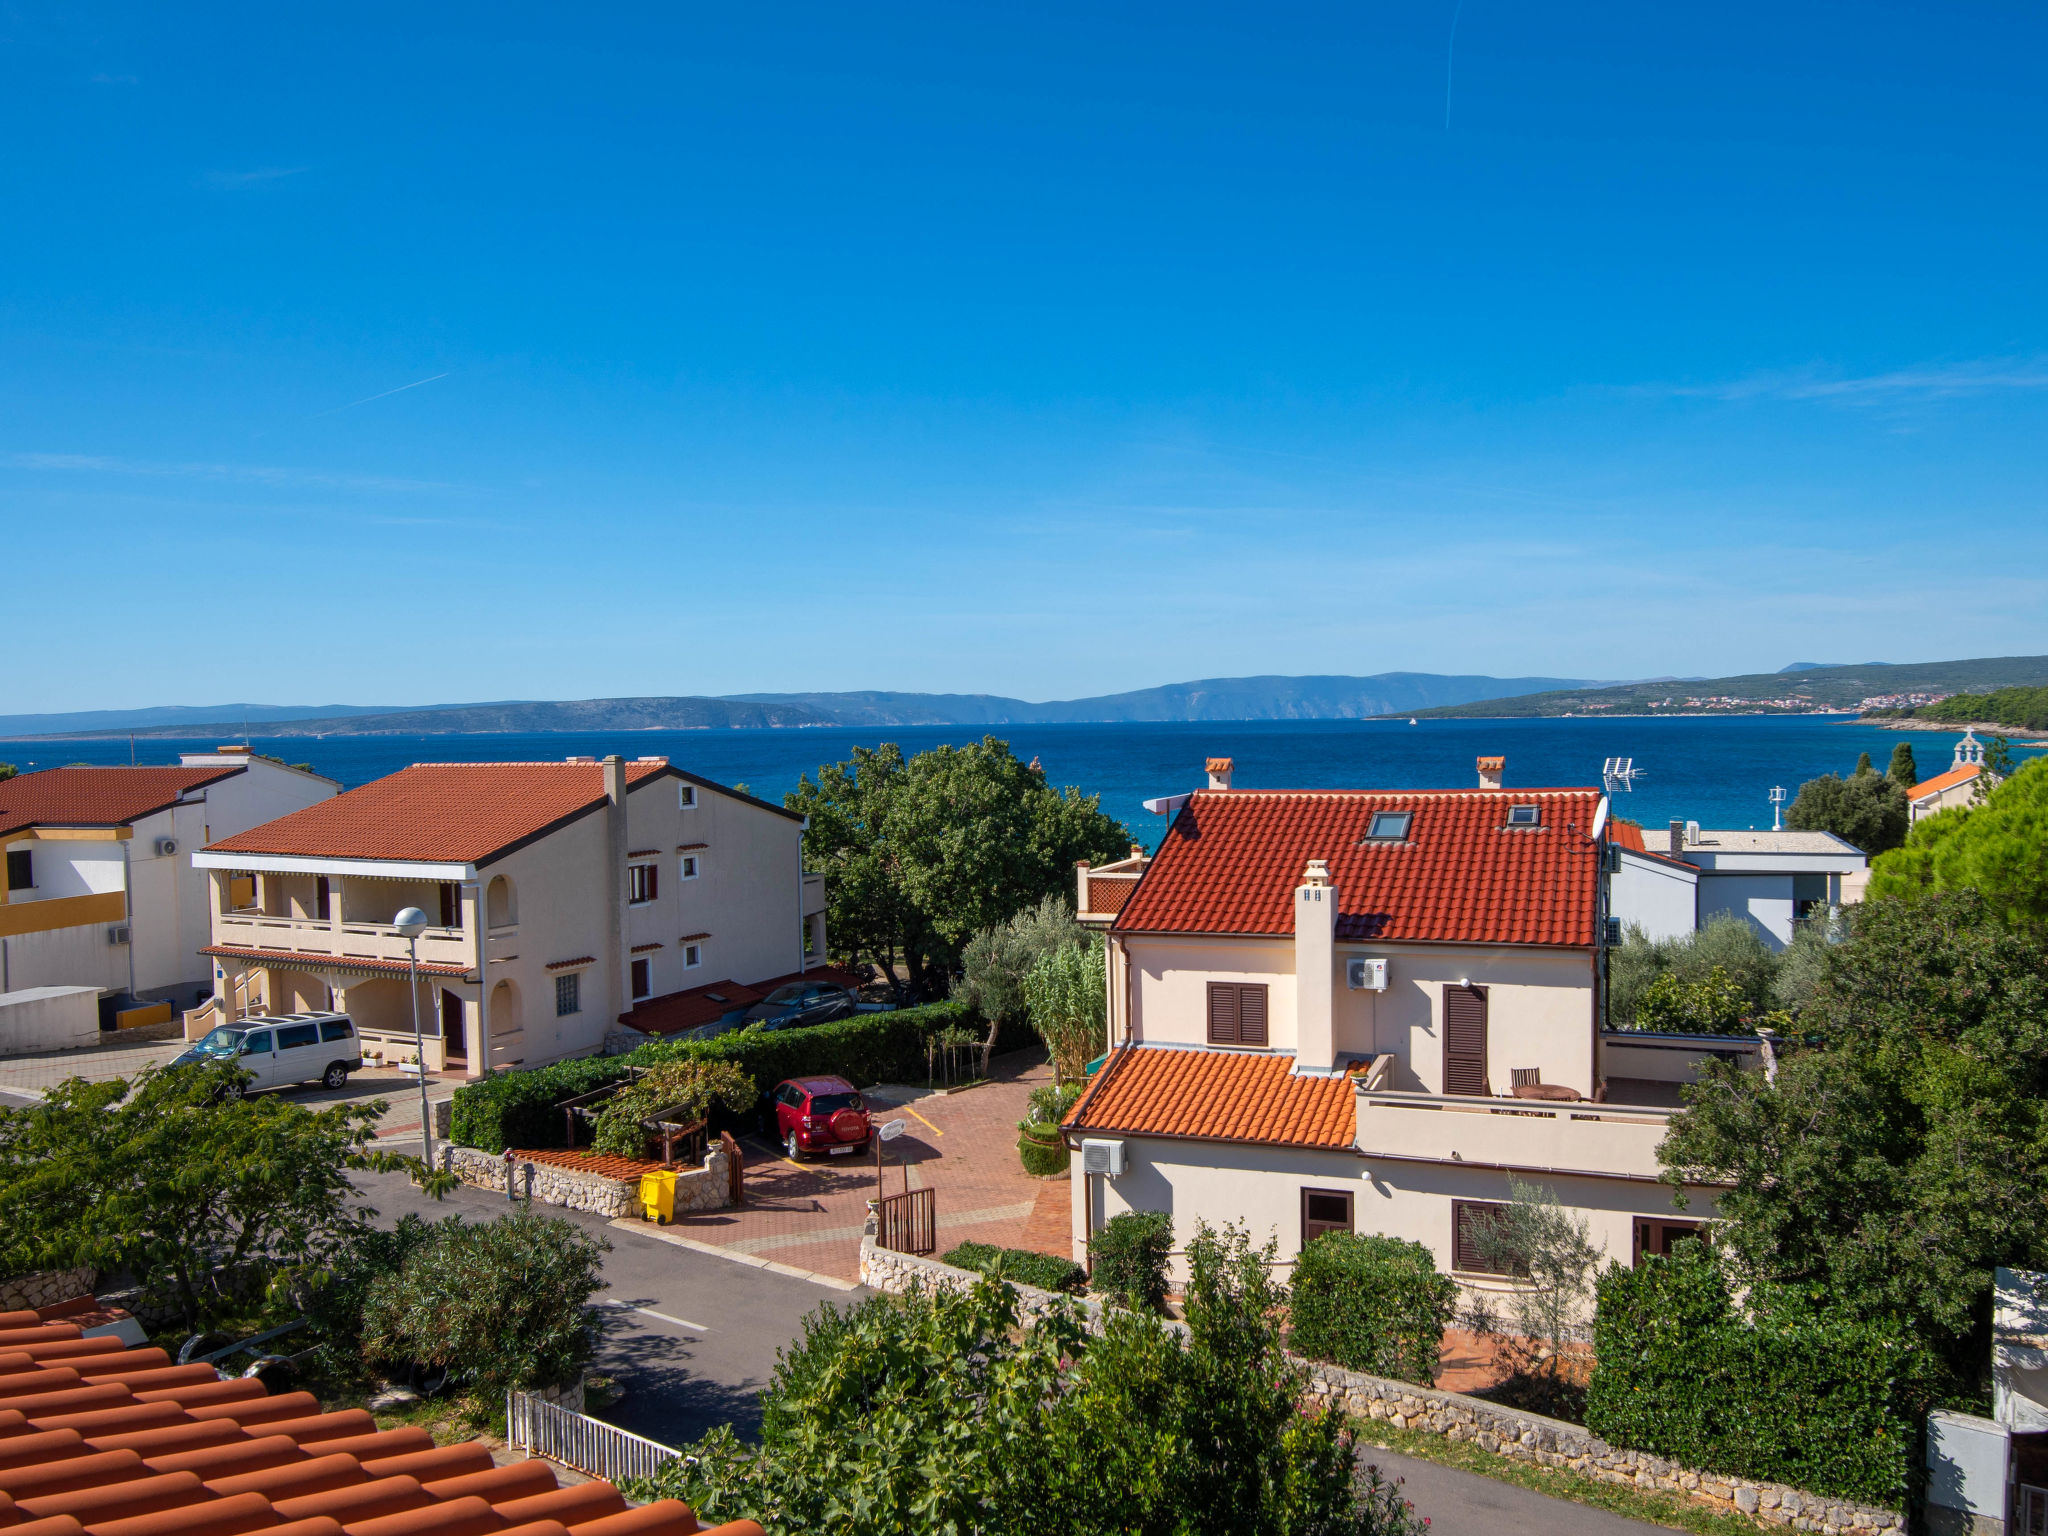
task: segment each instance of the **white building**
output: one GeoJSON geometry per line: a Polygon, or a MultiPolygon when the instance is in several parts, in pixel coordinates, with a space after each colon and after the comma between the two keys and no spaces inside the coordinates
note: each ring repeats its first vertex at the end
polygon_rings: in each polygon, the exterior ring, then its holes
{"type": "Polygon", "coordinates": [[[1228,760],[1210,762],[1210,788],[1190,794],[1132,888],[1089,902],[1116,910],[1109,931],[1110,1056],[1066,1124],[1073,1156],[1073,1254],[1084,1258],[1091,1233],[1123,1210],[1171,1212],[1180,1249],[1198,1219],[1247,1223],[1255,1238],[1276,1235],[1283,1261],[1326,1229],[1380,1232],[1422,1242],[1463,1285],[1482,1291],[1509,1283],[1485,1271],[1473,1237],[1519,1175],[1586,1215],[1593,1242],[1618,1258],[1662,1250],[1713,1213],[1712,1191],[1699,1190],[1680,1212],[1655,1160],[1672,1112],[1669,1080],[1687,1076],[1700,1051],[1654,1068],[1664,1084],[1637,1084],[1641,1063],[1612,1061],[1598,1022],[1605,803],[1599,789],[1504,789],[1502,759],[1486,758],[1478,788],[1448,792],[1234,790],[1228,760]]]}
{"type": "Polygon", "coordinates": [[[1693,823],[1673,821],[1665,832],[1618,821],[1610,831],[1611,915],[1625,926],[1638,926],[1651,938],[1673,938],[1702,927],[1720,915],[1734,915],[1752,924],[1774,950],[1787,947],[1802,924],[1826,918],[1829,909],[1859,899],[1868,878],[1868,860],[1860,850],[1833,834],[1817,831],[1704,829],[1693,823]]]}
{"type": "Polygon", "coordinates": [[[1979,788],[1979,778],[1984,772],[1984,748],[1971,731],[1966,730],[1956,746],[1951,767],[1942,773],[1917,784],[1907,791],[1911,820],[1917,822],[1940,811],[1972,803],[1979,788]]]}
{"type": "Polygon", "coordinates": [[[0,780],[0,840],[6,846],[7,888],[0,896],[0,992],[55,986],[96,988],[100,993],[184,1004],[210,988],[211,966],[200,952],[209,940],[206,878],[194,868],[193,853],[211,839],[228,836],[336,795],[338,783],[236,746],[183,755],[179,766],[58,768],[0,780]]]}
{"type": "Polygon", "coordinates": [[[188,1034],[256,1008],[347,1010],[373,1053],[398,1061],[413,1054],[407,943],[392,924],[398,911],[414,905],[433,923],[417,942],[427,1068],[468,1073],[594,1052],[634,1006],[724,978],[747,984],[804,974],[825,952],[823,876],[802,870],[802,816],[676,768],[658,756],[627,762],[616,756],[549,763],[419,764],[311,808],[211,844],[195,860],[212,878],[210,945],[218,994],[208,1017],[188,1022],[188,1034]]]}

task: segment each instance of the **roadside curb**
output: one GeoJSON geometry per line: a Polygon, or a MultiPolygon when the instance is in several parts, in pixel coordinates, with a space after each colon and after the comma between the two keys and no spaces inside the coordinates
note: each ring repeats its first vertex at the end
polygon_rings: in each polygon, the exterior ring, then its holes
{"type": "Polygon", "coordinates": [[[853,1291],[861,1288],[860,1282],[803,1269],[685,1237],[627,1218],[615,1218],[607,1224],[613,1228],[636,1233],[654,1240],[731,1262],[806,1281],[841,1291],[853,1291]]]}

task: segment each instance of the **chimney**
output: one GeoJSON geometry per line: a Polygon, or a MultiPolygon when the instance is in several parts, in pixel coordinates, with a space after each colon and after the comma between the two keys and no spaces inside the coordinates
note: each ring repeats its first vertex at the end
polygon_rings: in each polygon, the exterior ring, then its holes
{"type": "Polygon", "coordinates": [[[1483,790],[1500,790],[1503,786],[1505,760],[1504,756],[1482,756],[1477,759],[1479,788],[1483,790]]]}
{"type": "Polygon", "coordinates": [[[1682,820],[1672,819],[1669,823],[1670,846],[1669,852],[1673,857],[1681,854],[1686,847],[1685,826],[1682,820]]]}
{"type": "Polygon", "coordinates": [[[607,1023],[632,1007],[630,991],[629,927],[627,921],[627,857],[629,846],[627,820],[627,791],[625,762],[619,754],[606,755],[600,763],[606,802],[606,835],[605,877],[609,884],[606,932],[607,944],[605,970],[608,986],[607,1023]]]}
{"type": "Polygon", "coordinates": [[[1335,1070],[1334,1021],[1334,939],[1338,896],[1324,859],[1310,859],[1294,895],[1296,988],[1295,1071],[1324,1074],[1335,1070]]]}
{"type": "Polygon", "coordinates": [[[1130,846],[1130,853],[1129,857],[1134,860],[1144,857],[1144,846],[1140,843],[1133,842],[1130,846]]]}
{"type": "Polygon", "coordinates": [[[1231,790],[1234,765],[1233,759],[1226,757],[1210,757],[1206,761],[1209,790],[1231,790]]]}
{"type": "Polygon", "coordinates": [[[1076,913],[1084,913],[1090,911],[1089,877],[1091,866],[1088,860],[1077,860],[1075,867],[1077,890],[1076,913]]]}

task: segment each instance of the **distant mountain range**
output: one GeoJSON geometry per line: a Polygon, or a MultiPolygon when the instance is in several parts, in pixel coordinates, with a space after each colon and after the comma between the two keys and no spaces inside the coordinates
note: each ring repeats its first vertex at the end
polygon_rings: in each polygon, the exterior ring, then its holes
{"type": "Polygon", "coordinates": [[[1078,700],[1035,702],[997,696],[871,691],[862,692],[623,698],[560,702],[510,701],[404,709],[344,707],[296,711],[287,706],[241,705],[0,717],[0,736],[235,738],[260,722],[265,738],[379,734],[456,734],[857,726],[874,727],[1252,720],[1359,719],[1529,692],[1588,686],[1572,679],[1395,672],[1370,676],[1259,677],[1203,680],[1078,700]]]}
{"type": "Polygon", "coordinates": [[[2048,685],[2048,656],[1973,659],[1913,664],[1876,663],[1826,666],[1800,663],[1777,672],[1704,679],[1662,680],[1504,695],[1425,710],[1387,712],[1444,718],[1534,717],[1600,714],[1608,715],[1780,713],[1855,710],[1867,699],[1922,693],[1984,692],[2001,687],[2048,685]]]}

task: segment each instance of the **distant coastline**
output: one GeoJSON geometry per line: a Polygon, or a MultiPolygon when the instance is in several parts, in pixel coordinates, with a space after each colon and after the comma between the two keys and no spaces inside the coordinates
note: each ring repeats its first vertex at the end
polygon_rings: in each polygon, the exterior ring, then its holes
{"type": "Polygon", "coordinates": [[[1906,717],[1902,718],[1859,718],[1859,723],[1886,730],[1927,732],[1957,736],[1968,730],[1982,736],[1998,735],[2015,742],[2048,742],[2048,731],[2038,731],[1986,721],[1975,721],[1958,723],[1934,722],[1906,717]]]}

